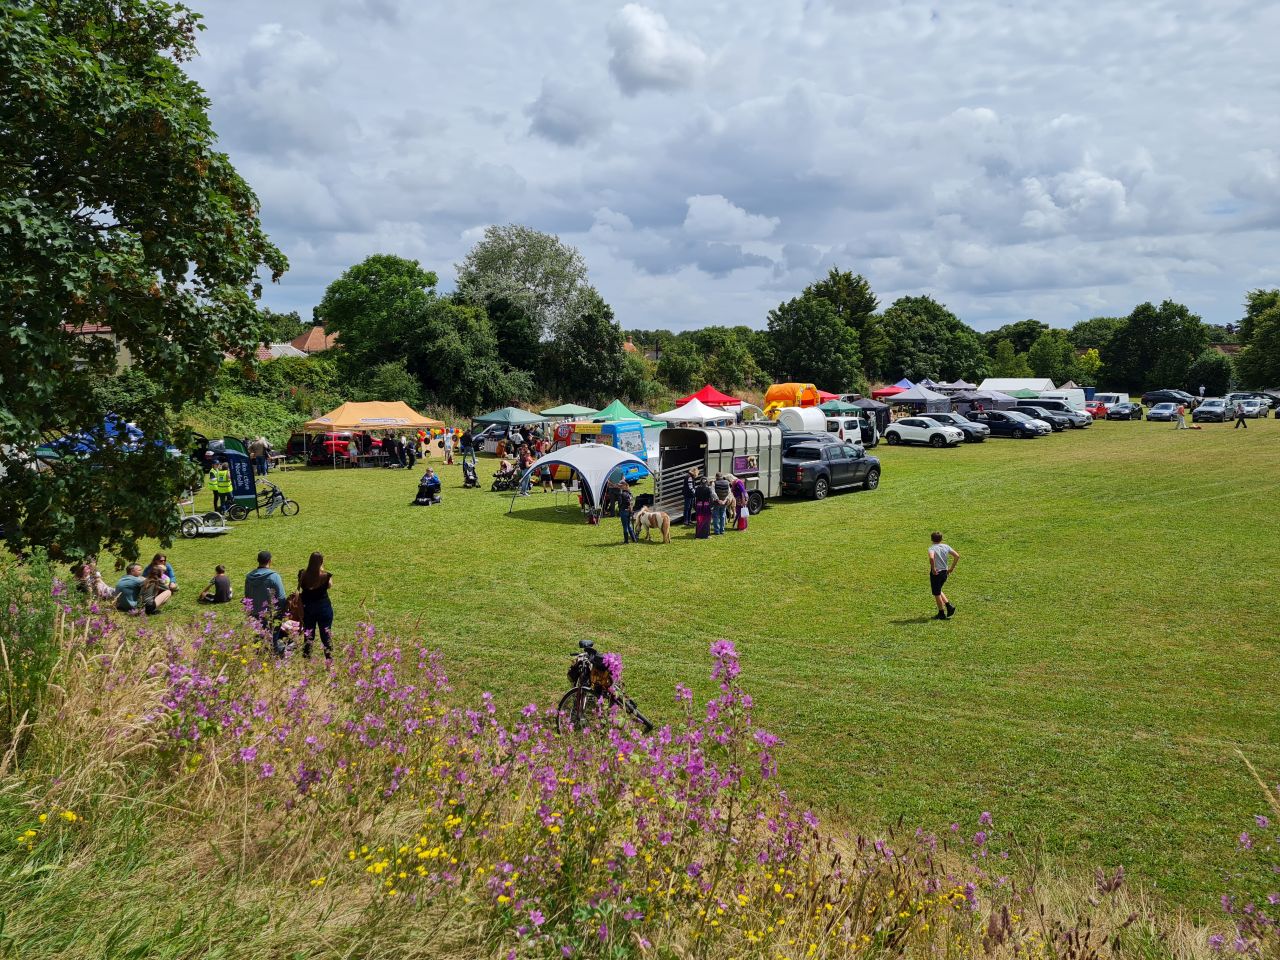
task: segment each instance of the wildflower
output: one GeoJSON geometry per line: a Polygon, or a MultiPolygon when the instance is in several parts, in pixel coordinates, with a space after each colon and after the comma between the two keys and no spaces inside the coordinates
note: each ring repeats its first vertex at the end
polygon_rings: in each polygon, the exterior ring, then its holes
{"type": "Polygon", "coordinates": [[[312,879],[310,882],[310,886],[313,888],[318,888],[324,886],[326,878],[322,876],[312,879]]]}
{"type": "Polygon", "coordinates": [[[634,858],[637,852],[636,847],[628,841],[625,841],[622,846],[622,850],[625,856],[629,858],[634,858]]]}
{"type": "Polygon", "coordinates": [[[239,759],[245,763],[251,763],[256,759],[257,751],[255,747],[246,747],[239,750],[239,759]]]}
{"type": "Polygon", "coordinates": [[[39,822],[43,824],[47,822],[47,814],[40,814],[38,818],[39,822]]]}
{"type": "Polygon", "coordinates": [[[545,917],[542,912],[536,909],[530,911],[529,918],[534,927],[541,927],[545,922],[545,917]]]}
{"type": "Polygon", "coordinates": [[[498,896],[497,901],[500,905],[503,905],[510,902],[511,898],[504,894],[498,896]]]}
{"type": "Polygon", "coordinates": [[[1239,843],[1242,848],[1246,850],[1251,850],[1253,846],[1252,839],[1247,832],[1242,832],[1239,837],[1239,843]]]}
{"type": "Polygon", "coordinates": [[[70,810],[64,810],[61,815],[62,819],[69,823],[75,823],[79,818],[77,814],[70,810]]]}
{"type": "Polygon", "coordinates": [[[989,811],[985,811],[980,814],[979,821],[980,825],[985,826],[990,826],[992,823],[992,815],[989,811]]]}
{"type": "Polygon", "coordinates": [[[1263,829],[1267,828],[1270,824],[1268,817],[1261,815],[1255,815],[1255,820],[1259,828],[1263,829]]]}

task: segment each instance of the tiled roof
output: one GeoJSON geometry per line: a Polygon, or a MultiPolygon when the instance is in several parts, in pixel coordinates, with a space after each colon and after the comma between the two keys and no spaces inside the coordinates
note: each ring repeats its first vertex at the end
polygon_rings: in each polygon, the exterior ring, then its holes
{"type": "Polygon", "coordinates": [[[314,325],[301,335],[291,341],[292,345],[305,353],[321,352],[332,348],[336,345],[338,337],[337,333],[326,335],[322,326],[314,325]]]}

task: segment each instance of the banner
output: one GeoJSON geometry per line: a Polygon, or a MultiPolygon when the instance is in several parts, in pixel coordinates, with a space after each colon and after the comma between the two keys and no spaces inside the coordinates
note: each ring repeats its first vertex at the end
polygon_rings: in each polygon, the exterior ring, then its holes
{"type": "Polygon", "coordinates": [[[250,509],[255,509],[257,505],[257,496],[255,475],[246,449],[240,440],[232,437],[224,437],[224,455],[230,471],[232,486],[232,496],[235,503],[250,509]]]}

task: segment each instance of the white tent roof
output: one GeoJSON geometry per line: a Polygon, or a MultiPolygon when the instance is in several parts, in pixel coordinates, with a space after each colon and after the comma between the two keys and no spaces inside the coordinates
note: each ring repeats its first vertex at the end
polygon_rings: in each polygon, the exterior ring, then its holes
{"type": "Polygon", "coordinates": [[[644,460],[634,455],[605,444],[584,443],[568,446],[544,455],[534,462],[525,475],[538,472],[543,464],[560,464],[572,468],[591,492],[594,502],[597,506],[601,505],[603,488],[610,474],[618,467],[634,463],[648,471],[648,466],[644,460]]]}
{"type": "Polygon", "coordinates": [[[892,396],[888,398],[890,403],[911,402],[925,402],[947,400],[947,397],[918,384],[910,389],[892,396]]]}
{"type": "Polygon", "coordinates": [[[1018,390],[1025,389],[1035,391],[1049,391],[1054,389],[1053,381],[1048,378],[1026,377],[1008,377],[1004,378],[986,378],[979,386],[979,390],[992,390],[1007,393],[1018,390]]]}
{"type": "Polygon", "coordinates": [[[655,415],[655,419],[673,423],[689,422],[703,424],[711,422],[729,420],[734,419],[734,414],[723,409],[712,408],[695,398],[676,409],[655,415]]]}

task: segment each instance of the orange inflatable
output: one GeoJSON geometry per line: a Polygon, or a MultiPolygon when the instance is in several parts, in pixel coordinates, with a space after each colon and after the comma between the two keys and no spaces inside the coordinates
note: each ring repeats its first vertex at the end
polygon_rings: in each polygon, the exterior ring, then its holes
{"type": "Polygon", "coordinates": [[[784,407],[814,407],[819,405],[820,401],[819,393],[815,385],[807,383],[783,383],[770,386],[765,395],[764,414],[772,420],[777,417],[777,411],[784,407]]]}

